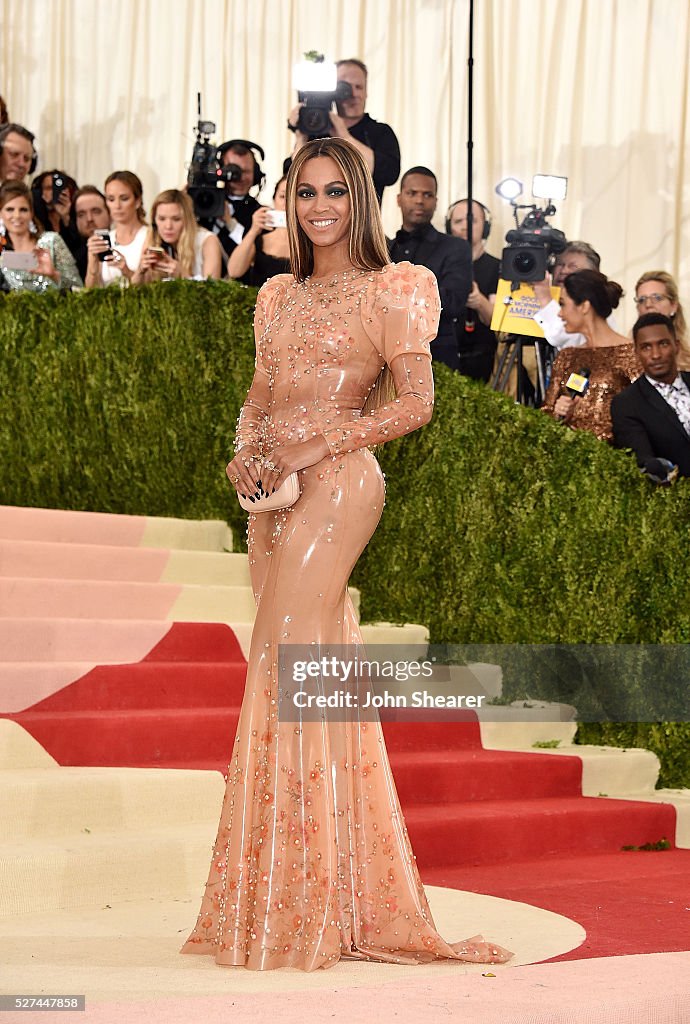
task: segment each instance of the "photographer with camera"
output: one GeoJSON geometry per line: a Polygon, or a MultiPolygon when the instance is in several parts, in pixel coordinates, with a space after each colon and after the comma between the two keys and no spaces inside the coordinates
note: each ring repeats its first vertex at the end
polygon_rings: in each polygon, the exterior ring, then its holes
{"type": "Polygon", "coordinates": [[[73,198],[77,191],[77,182],[63,171],[55,169],[38,174],[32,182],[31,189],[35,216],[44,231],[52,231],[59,234],[76,260],[80,245],[80,239],[71,217],[71,207],[73,198]]]}
{"type": "Polygon", "coordinates": [[[209,221],[200,218],[200,223],[209,229],[217,236],[224,254],[223,264],[225,274],[225,263],[242,240],[246,232],[251,228],[253,215],[262,208],[256,197],[250,194],[250,190],[257,185],[260,192],[266,179],[254,151],[258,150],[263,160],[264,154],[262,149],[247,140],[231,140],[222,144],[217,151],[217,157],[225,182],[225,201],[223,214],[209,221]]]}
{"type": "MultiPolygon", "coordinates": [[[[380,205],[385,187],[395,183],[400,173],[400,150],[397,138],[391,127],[370,117],[365,111],[367,92],[368,69],[364,63],[355,57],[336,61],[337,87],[332,100],[336,109],[327,111],[327,124],[315,126],[321,130],[310,132],[309,115],[304,113],[309,110],[309,97],[292,109],[288,117],[288,128],[296,134],[293,155],[311,138],[322,137],[338,137],[351,143],[362,156],[372,175],[375,189],[380,205]]],[[[287,157],[282,171],[287,175],[292,159],[287,157]]]]}

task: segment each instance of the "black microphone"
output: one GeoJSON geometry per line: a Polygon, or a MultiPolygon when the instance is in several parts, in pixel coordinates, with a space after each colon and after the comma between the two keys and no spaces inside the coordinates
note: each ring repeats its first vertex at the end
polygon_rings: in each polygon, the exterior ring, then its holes
{"type": "MultiPolygon", "coordinates": [[[[589,367],[583,367],[576,373],[571,373],[565,385],[565,389],[573,401],[577,398],[584,396],[589,386],[589,379],[591,371],[589,367]]],[[[561,421],[565,420],[565,416],[562,415],[557,418],[561,421]]]]}

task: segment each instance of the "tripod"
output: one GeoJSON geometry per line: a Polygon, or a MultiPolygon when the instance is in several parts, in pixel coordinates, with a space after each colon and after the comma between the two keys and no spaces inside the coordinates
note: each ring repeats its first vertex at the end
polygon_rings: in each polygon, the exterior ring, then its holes
{"type": "Polygon", "coordinates": [[[507,394],[510,389],[511,377],[514,367],[516,372],[516,401],[521,404],[537,408],[543,403],[546,390],[546,374],[551,362],[550,347],[543,339],[517,334],[508,334],[503,343],[505,347],[499,359],[490,384],[492,389],[507,394]],[[534,381],[530,374],[532,360],[528,357],[526,366],[525,357],[525,349],[534,351],[534,381]]]}

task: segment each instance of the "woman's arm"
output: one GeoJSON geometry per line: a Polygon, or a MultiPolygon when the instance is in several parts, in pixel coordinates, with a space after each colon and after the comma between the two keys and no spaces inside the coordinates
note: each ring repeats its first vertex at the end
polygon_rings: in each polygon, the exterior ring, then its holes
{"type": "Polygon", "coordinates": [[[216,280],[220,279],[222,266],[222,249],[219,241],[216,235],[212,233],[205,240],[202,245],[202,276],[206,279],[211,278],[216,280]]]}
{"type": "Polygon", "coordinates": [[[239,244],[233,251],[228,260],[228,276],[234,279],[242,278],[253,264],[255,256],[255,244],[257,236],[265,229],[266,221],[269,210],[265,207],[261,207],[254,212],[251,225],[239,244]]]}
{"type": "Polygon", "coordinates": [[[53,240],[53,250],[52,257],[55,268],[59,275],[58,287],[62,290],[69,290],[73,287],[82,288],[83,284],[74,259],[61,235],[56,235],[53,240]]]}

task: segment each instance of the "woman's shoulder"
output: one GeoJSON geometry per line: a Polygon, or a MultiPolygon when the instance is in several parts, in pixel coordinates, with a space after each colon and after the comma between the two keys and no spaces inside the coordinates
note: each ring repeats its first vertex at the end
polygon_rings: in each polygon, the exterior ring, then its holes
{"type": "Polygon", "coordinates": [[[282,293],[290,286],[295,283],[295,279],[291,273],[283,273],[271,276],[261,287],[258,294],[262,299],[267,300],[277,294],[282,293]]]}
{"type": "Polygon", "coordinates": [[[277,303],[283,299],[289,287],[295,283],[293,275],[289,273],[273,275],[260,287],[257,297],[257,306],[261,306],[265,310],[269,310],[275,307],[277,303]]]}
{"type": "Polygon", "coordinates": [[[436,277],[428,268],[405,261],[386,265],[380,271],[373,274],[368,298],[377,306],[383,306],[385,310],[389,305],[404,306],[420,303],[426,307],[434,306],[440,303],[436,277]]]}
{"type": "Polygon", "coordinates": [[[44,231],[37,240],[36,244],[38,247],[46,249],[55,247],[55,245],[62,241],[61,237],[58,232],[50,231],[44,231]]]}
{"type": "Polygon", "coordinates": [[[380,272],[380,284],[384,287],[405,291],[411,288],[427,287],[432,288],[436,286],[436,278],[432,271],[421,265],[413,264],[408,261],[404,261],[397,263],[391,263],[384,266],[380,272]]]}

